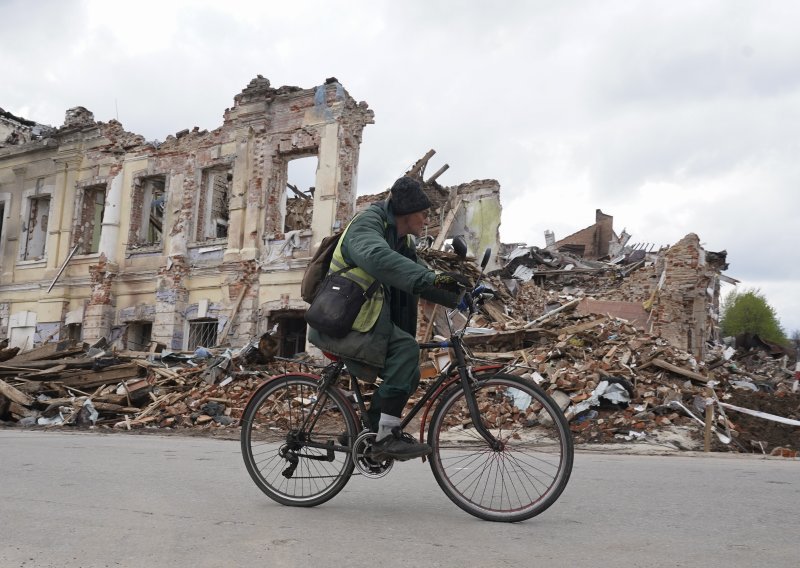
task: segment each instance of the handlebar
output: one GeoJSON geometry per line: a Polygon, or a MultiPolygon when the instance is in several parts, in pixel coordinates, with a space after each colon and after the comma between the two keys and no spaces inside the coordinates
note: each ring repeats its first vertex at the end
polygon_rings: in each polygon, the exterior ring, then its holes
{"type": "MultiPolygon", "coordinates": [[[[468,326],[471,318],[477,311],[477,305],[486,300],[494,297],[493,292],[481,283],[486,268],[490,259],[491,253],[491,248],[487,248],[484,252],[480,265],[480,273],[472,289],[465,289],[463,297],[461,301],[454,310],[467,311],[466,321],[460,330],[457,331],[453,330],[452,320],[449,313],[447,319],[448,326],[450,329],[450,335],[460,341],[468,326]]],[[[467,247],[462,237],[456,237],[453,242],[456,251],[462,258],[466,258],[467,247]]],[[[452,341],[442,343],[438,342],[420,344],[420,348],[434,348],[441,347],[446,348],[452,346],[452,341]]]]}
{"type": "Polygon", "coordinates": [[[421,349],[429,349],[448,348],[453,344],[449,341],[443,341],[441,342],[421,342],[418,344],[421,349]]]}
{"type": "Polygon", "coordinates": [[[478,283],[472,290],[466,290],[463,298],[457,307],[460,311],[468,311],[471,316],[476,310],[476,298],[479,304],[480,303],[485,300],[494,298],[494,293],[488,288],[482,284],[478,283]]]}

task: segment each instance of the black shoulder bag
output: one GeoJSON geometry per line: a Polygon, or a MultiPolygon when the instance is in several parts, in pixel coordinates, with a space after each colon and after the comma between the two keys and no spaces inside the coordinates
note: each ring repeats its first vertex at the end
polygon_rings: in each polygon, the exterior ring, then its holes
{"type": "Polygon", "coordinates": [[[347,267],[327,276],[321,285],[319,291],[305,314],[305,320],[312,327],[320,332],[335,338],[342,338],[350,332],[353,324],[365,302],[372,297],[381,284],[376,280],[365,290],[357,283],[341,275],[353,267],[347,267]]]}

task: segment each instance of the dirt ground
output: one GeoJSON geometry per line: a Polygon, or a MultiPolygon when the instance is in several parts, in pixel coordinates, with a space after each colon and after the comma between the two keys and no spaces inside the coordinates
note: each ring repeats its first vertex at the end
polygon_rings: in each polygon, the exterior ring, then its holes
{"type": "MultiPolygon", "coordinates": [[[[780,423],[726,409],[727,416],[738,433],[737,441],[746,449],[750,451],[770,453],[776,447],[788,448],[794,450],[800,450],[800,427],[780,423]],[[763,446],[757,442],[763,442],[763,446]]],[[[795,420],[800,420],[800,393],[790,393],[782,395],[747,391],[734,391],[732,398],[723,401],[741,407],[760,411],[795,420]]]]}

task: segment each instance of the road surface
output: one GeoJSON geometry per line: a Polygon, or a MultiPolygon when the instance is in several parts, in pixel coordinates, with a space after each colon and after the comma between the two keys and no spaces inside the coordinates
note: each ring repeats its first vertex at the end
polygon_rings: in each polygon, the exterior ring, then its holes
{"type": "Polygon", "coordinates": [[[472,518],[452,504],[439,489],[427,465],[417,461],[398,464],[386,478],[373,480],[355,477],[335,499],[315,509],[286,508],[267,499],[249,479],[239,453],[238,442],[196,437],[27,431],[0,428],[0,568],[189,567],[417,567],[693,567],[800,567],[800,461],[739,455],[647,456],[578,452],[571,481],[560,500],[541,516],[515,525],[491,523],[472,518]]]}

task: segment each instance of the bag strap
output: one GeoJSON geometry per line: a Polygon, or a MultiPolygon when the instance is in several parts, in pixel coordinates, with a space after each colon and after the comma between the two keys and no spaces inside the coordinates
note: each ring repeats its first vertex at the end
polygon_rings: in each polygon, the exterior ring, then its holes
{"type": "Polygon", "coordinates": [[[364,295],[366,299],[370,299],[380,285],[380,282],[376,279],[374,279],[373,283],[364,291],[364,295]]]}
{"type": "MultiPolygon", "coordinates": [[[[364,292],[364,298],[370,299],[380,285],[380,283],[377,279],[373,277],[373,282],[364,292]]],[[[338,276],[357,267],[348,265],[330,274],[329,276],[338,276]]],[[[355,216],[348,224],[344,231],[342,233],[336,247],[340,247],[342,244],[347,230],[358,215],[355,216]]],[[[388,230],[388,223],[384,220],[384,239],[386,239],[386,234],[388,230]]],[[[344,258],[343,253],[341,258],[344,258]]]]}
{"type": "MultiPolygon", "coordinates": [[[[380,282],[376,279],[373,278],[373,281],[367,289],[363,292],[365,299],[370,299],[376,291],[380,285],[380,282]]],[[[341,275],[342,273],[355,268],[349,266],[334,272],[327,276],[330,277],[341,275]]]]}

